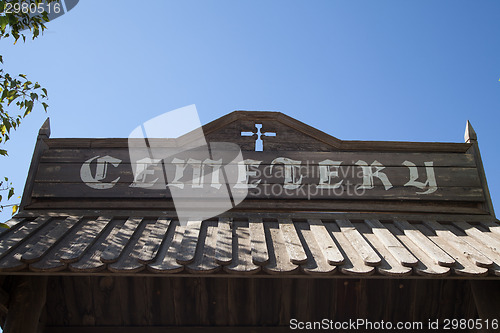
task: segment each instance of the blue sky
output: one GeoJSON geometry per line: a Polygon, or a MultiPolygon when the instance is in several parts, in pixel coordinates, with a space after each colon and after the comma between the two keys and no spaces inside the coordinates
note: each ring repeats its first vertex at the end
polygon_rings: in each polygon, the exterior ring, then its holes
{"type": "MultiPolygon", "coordinates": [[[[307,1],[179,1],[110,1],[82,0],[72,11],[47,24],[48,29],[40,39],[14,45],[8,40],[0,41],[5,70],[13,74],[24,73],[48,89],[50,108],[46,115],[40,106],[23,123],[7,146],[10,157],[1,159],[0,172],[13,180],[18,196],[22,193],[38,129],[48,115],[51,119],[52,137],[125,137],[139,124],[162,113],[190,104],[196,104],[202,123],[206,123],[235,110],[266,110],[282,112],[341,139],[350,140],[375,140],[463,142],[466,119],[470,120],[476,131],[495,208],[500,211],[500,177],[497,172],[500,161],[497,132],[500,124],[500,1],[307,1]]],[[[8,210],[1,214],[3,222],[10,217],[8,210]]]]}

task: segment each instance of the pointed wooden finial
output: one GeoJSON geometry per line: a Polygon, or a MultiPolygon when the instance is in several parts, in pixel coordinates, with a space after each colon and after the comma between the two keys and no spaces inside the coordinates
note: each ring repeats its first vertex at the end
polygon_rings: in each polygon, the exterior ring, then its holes
{"type": "Polygon", "coordinates": [[[466,143],[469,143],[473,141],[477,141],[477,135],[468,119],[467,121],[466,128],[464,138],[466,143]]]}
{"type": "Polygon", "coordinates": [[[41,127],[39,131],[38,136],[41,137],[49,138],[51,133],[50,128],[50,119],[49,116],[41,127]]]}

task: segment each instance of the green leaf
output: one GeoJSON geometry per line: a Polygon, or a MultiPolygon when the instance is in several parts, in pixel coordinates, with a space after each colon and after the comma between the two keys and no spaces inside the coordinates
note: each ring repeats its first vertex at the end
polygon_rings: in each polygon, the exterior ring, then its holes
{"type": "Polygon", "coordinates": [[[9,229],[11,228],[6,224],[4,223],[0,223],[0,228],[9,229]]]}
{"type": "Polygon", "coordinates": [[[9,18],[8,20],[7,16],[0,16],[0,29],[5,30],[6,27],[9,23],[9,18]]]}
{"type": "Polygon", "coordinates": [[[9,200],[14,194],[14,188],[11,187],[9,190],[8,197],[9,200]]]}

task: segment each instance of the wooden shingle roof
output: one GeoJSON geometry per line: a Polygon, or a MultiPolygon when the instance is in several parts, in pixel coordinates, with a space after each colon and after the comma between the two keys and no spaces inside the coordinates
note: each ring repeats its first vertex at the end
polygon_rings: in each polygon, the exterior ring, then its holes
{"type": "Polygon", "coordinates": [[[473,277],[484,278],[500,276],[500,227],[494,219],[458,216],[393,216],[358,214],[236,214],[205,221],[191,221],[184,227],[172,216],[115,216],[107,214],[98,216],[57,214],[35,215],[14,218],[11,222],[16,224],[0,236],[0,271],[4,274],[72,274],[181,275],[247,275],[264,276],[283,275],[297,277],[317,276],[340,277],[352,276],[365,277],[473,277]]]}

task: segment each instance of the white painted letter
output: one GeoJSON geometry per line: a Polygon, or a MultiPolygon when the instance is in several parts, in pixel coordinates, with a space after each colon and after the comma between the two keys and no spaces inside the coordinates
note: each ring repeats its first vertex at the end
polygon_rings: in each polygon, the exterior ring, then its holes
{"type": "Polygon", "coordinates": [[[434,192],[438,189],[433,166],[433,161],[428,162],[424,162],[426,167],[427,179],[425,183],[417,181],[418,177],[418,170],[415,164],[409,161],[404,161],[403,164],[409,168],[410,174],[410,180],[403,186],[414,186],[420,189],[424,189],[424,188],[428,187],[428,190],[423,192],[415,192],[418,194],[429,194],[434,192]]]}
{"type": "Polygon", "coordinates": [[[170,180],[167,186],[173,186],[182,189],[184,188],[184,183],[180,182],[180,179],[183,177],[186,166],[185,161],[177,158],[174,158],[171,163],[176,165],[175,166],[175,173],[174,178],[170,183],[170,180]]]}
{"type": "Polygon", "coordinates": [[[249,177],[251,176],[255,177],[257,175],[257,171],[250,171],[250,167],[256,168],[260,165],[262,161],[259,161],[250,159],[246,159],[238,162],[238,178],[236,183],[233,188],[257,188],[257,187],[261,181],[261,179],[254,183],[249,184],[249,177]]]}
{"type": "Polygon", "coordinates": [[[375,160],[370,166],[364,161],[358,160],[355,164],[361,167],[363,172],[363,184],[358,187],[360,189],[373,189],[374,187],[373,178],[375,177],[379,178],[382,182],[386,190],[387,190],[393,187],[386,174],[380,171],[386,168],[379,162],[375,160]]]}
{"type": "Polygon", "coordinates": [[[333,161],[328,159],[323,161],[319,162],[319,166],[320,178],[319,184],[316,188],[323,188],[327,189],[328,188],[335,189],[340,187],[343,181],[343,180],[334,184],[330,183],[331,179],[338,176],[338,170],[342,162],[343,161],[333,161]],[[333,168],[333,171],[330,169],[333,168]]]}
{"type": "Polygon", "coordinates": [[[80,172],[80,176],[82,181],[88,186],[95,189],[99,189],[99,190],[112,188],[120,178],[119,177],[109,183],[100,183],[100,181],[106,178],[107,172],[107,167],[109,163],[116,167],[121,163],[121,160],[107,155],[103,157],[96,156],[88,160],[82,164],[80,172]],[[95,176],[92,176],[90,165],[93,160],[97,159],[97,164],[96,169],[95,176]]]}
{"type": "Polygon", "coordinates": [[[146,182],[147,175],[153,175],[155,171],[154,169],[149,169],[150,166],[154,166],[158,165],[161,161],[161,159],[157,159],[143,158],[135,162],[136,166],[136,169],[134,173],[134,180],[130,187],[136,187],[147,188],[153,186],[158,181],[158,177],[152,181],[146,182]]]}
{"type": "Polygon", "coordinates": [[[271,171],[273,166],[277,163],[283,163],[285,168],[285,172],[284,189],[295,189],[301,186],[302,179],[302,174],[298,180],[297,177],[297,171],[300,167],[301,161],[293,160],[288,158],[282,157],[278,157],[271,162],[271,171]]]}

